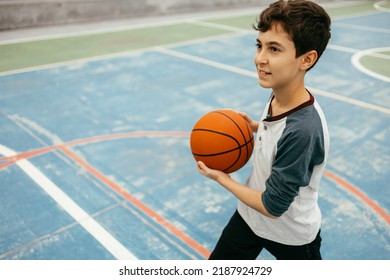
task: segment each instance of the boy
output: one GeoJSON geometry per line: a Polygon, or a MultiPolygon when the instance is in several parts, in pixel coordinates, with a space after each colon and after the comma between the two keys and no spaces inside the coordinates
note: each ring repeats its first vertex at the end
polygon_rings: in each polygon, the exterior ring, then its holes
{"type": "Polygon", "coordinates": [[[304,83],[305,73],[314,66],[325,49],[330,37],[330,18],[323,8],[311,1],[297,0],[295,1],[277,1],[262,12],[255,29],[259,31],[256,45],[257,49],[254,59],[261,87],[272,89],[272,95],[265,109],[260,122],[254,121],[246,113],[240,113],[257,133],[257,139],[253,153],[253,170],[246,184],[242,185],[223,172],[210,169],[202,162],[197,163],[198,172],[219,183],[238,198],[238,208],[225,228],[209,259],[256,259],[264,247],[278,259],[321,259],[320,249],[321,243],[320,231],[321,215],[318,203],[318,188],[328,155],[329,139],[326,121],[321,109],[311,93],[306,90],[304,83]]]}

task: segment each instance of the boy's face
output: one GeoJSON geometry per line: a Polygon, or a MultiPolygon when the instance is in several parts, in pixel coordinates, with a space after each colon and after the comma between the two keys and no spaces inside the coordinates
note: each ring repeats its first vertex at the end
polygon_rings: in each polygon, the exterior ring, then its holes
{"type": "Polygon", "coordinates": [[[301,57],[296,58],[296,49],[293,42],[288,35],[279,24],[273,24],[269,30],[265,32],[259,32],[257,40],[257,48],[254,59],[259,79],[259,84],[265,88],[272,88],[274,92],[287,90],[298,83],[303,81],[305,71],[301,72],[301,57]]]}

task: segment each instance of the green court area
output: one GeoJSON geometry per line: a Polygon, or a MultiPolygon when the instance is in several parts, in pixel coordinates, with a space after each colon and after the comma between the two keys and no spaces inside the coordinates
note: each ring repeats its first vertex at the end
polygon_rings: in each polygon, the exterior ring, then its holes
{"type": "MultiPolygon", "coordinates": [[[[237,32],[238,29],[248,30],[252,30],[252,24],[256,21],[257,14],[251,14],[247,15],[235,16],[213,19],[205,19],[201,25],[199,21],[192,22],[184,20],[173,24],[165,25],[150,26],[136,29],[106,32],[95,34],[70,36],[59,38],[36,40],[14,43],[0,43],[0,72],[3,72],[32,67],[69,61],[113,54],[156,46],[189,41],[204,38],[237,32]],[[232,27],[231,29],[222,27],[232,27]]],[[[373,2],[365,1],[366,2],[349,3],[344,6],[336,5],[332,5],[324,6],[332,17],[340,17],[375,10],[373,2]]]]}
{"type": "Polygon", "coordinates": [[[41,40],[28,42],[0,45],[0,51],[1,55],[0,64],[0,71],[4,71],[55,63],[91,57],[117,53],[178,42],[219,35],[227,32],[226,31],[183,23],[173,25],[152,27],[128,30],[62,38],[41,40]]]}
{"type": "Polygon", "coordinates": [[[390,50],[388,51],[383,51],[374,53],[370,55],[366,55],[361,58],[360,61],[361,65],[365,68],[375,73],[379,74],[383,76],[390,77],[390,68],[388,63],[383,63],[384,58],[388,60],[390,59],[390,50]]]}

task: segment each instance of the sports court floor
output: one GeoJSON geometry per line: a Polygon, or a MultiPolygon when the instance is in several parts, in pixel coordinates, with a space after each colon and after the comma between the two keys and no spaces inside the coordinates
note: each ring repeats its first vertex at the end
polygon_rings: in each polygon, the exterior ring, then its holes
{"type": "MultiPolygon", "coordinates": [[[[198,174],[189,147],[189,133],[199,117],[213,109],[232,108],[248,113],[258,119],[271,92],[259,87],[253,62],[256,34],[251,28],[260,9],[256,9],[146,20],[131,23],[69,26],[65,29],[58,27],[0,33],[0,259],[143,259],[205,259],[213,248],[224,226],[236,208],[236,199],[220,186],[198,174]]],[[[333,18],[331,43],[315,68],[307,74],[306,85],[320,103],[327,117],[331,138],[330,159],[322,182],[319,201],[323,216],[322,234],[323,238],[322,254],[324,259],[390,259],[390,63],[390,1],[373,2],[352,1],[324,5],[333,18]]],[[[243,183],[251,170],[250,162],[242,169],[232,175],[243,183]]],[[[262,252],[258,259],[273,259],[269,253],[262,252]]]]}

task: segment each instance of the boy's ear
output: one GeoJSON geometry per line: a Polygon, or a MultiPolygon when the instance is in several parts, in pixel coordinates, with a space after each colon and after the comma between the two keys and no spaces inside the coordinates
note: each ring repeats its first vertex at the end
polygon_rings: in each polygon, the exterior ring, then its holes
{"type": "Polygon", "coordinates": [[[302,59],[301,68],[302,70],[306,70],[310,68],[316,62],[318,58],[318,55],[316,51],[314,50],[310,50],[312,51],[309,51],[303,55],[302,54],[302,59]]]}

